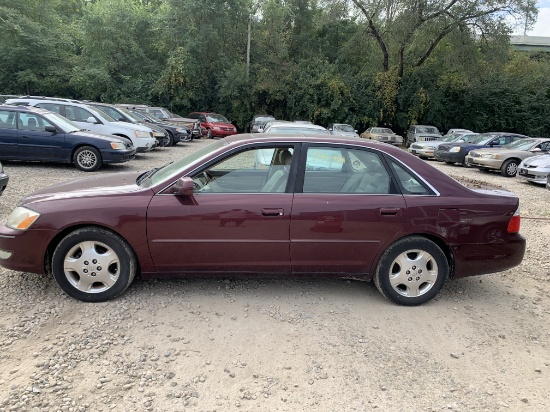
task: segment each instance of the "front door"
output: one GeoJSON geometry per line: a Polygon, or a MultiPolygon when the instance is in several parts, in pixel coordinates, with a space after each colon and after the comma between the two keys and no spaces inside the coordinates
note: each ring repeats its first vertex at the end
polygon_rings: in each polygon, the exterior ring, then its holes
{"type": "Polygon", "coordinates": [[[293,198],[291,191],[293,147],[271,147],[263,145],[259,148],[250,148],[241,150],[202,168],[191,175],[195,183],[195,193],[191,196],[175,196],[166,190],[154,196],[148,209],[147,226],[149,245],[154,263],[159,272],[172,273],[220,272],[283,273],[290,272],[289,241],[290,216],[293,198]],[[259,161],[267,158],[271,152],[270,164],[259,161]]]}
{"type": "Polygon", "coordinates": [[[19,152],[19,158],[26,160],[51,161],[66,161],[69,155],[65,143],[65,134],[61,133],[53,133],[45,130],[46,126],[56,127],[43,117],[33,113],[19,112],[18,140],[19,152]]]}

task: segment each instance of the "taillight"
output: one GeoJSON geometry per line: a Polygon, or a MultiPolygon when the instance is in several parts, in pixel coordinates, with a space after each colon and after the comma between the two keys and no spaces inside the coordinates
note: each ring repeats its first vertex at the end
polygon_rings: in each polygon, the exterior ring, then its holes
{"type": "Polygon", "coordinates": [[[519,206],[518,208],[514,214],[511,218],[509,222],[508,227],[507,229],[508,233],[518,233],[520,229],[520,223],[521,219],[520,215],[520,211],[519,206]]]}

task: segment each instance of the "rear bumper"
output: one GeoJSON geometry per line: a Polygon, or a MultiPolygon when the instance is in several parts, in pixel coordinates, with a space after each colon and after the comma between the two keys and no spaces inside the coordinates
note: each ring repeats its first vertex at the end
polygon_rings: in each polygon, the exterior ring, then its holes
{"type": "Polygon", "coordinates": [[[478,244],[464,244],[453,248],[455,256],[455,278],[465,277],[504,271],[519,265],[522,261],[525,253],[526,241],[520,234],[509,234],[506,242],[501,242],[478,244]]]}

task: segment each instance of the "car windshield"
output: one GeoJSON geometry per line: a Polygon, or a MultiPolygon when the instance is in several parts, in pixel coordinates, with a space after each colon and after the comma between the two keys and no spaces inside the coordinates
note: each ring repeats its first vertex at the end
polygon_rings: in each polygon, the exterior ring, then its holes
{"type": "Polygon", "coordinates": [[[147,179],[142,180],[139,185],[143,187],[150,187],[166,181],[172,178],[182,171],[181,170],[195,163],[197,163],[202,159],[221,147],[228,144],[225,139],[221,139],[210,144],[191,153],[184,157],[157,170],[147,179]]]}
{"type": "Polygon", "coordinates": [[[531,150],[533,146],[540,142],[539,141],[535,139],[519,139],[503,146],[501,147],[503,148],[524,151],[526,151],[531,150]]]}
{"type": "Polygon", "coordinates": [[[459,134],[451,133],[439,139],[439,141],[444,142],[452,142],[463,139],[464,136],[459,134]]]}
{"type": "Polygon", "coordinates": [[[207,117],[208,122],[230,123],[225,117],[219,114],[209,114],[205,117],[207,117]]]}
{"type": "Polygon", "coordinates": [[[142,121],[143,123],[143,118],[142,118],[133,112],[128,110],[124,108],[118,108],[118,110],[119,110],[136,121],[141,123],[142,121]]]}
{"type": "Polygon", "coordinates": [[[149,114],[151,114],[155,116],[160,119],[165,119],[171,117],[169,113],[166,111],[160,108],[148,108],[144,110],[149,114]]]}
{"type": "Polygon", "coordinates": [[[53,123],[58,127],[65,133],[68,133],[80,131],[82,128],[77,125],[70,120],[56,113],[51,112],[44,114],[44,117],[53,123]]]}
{"type": "Polygon", "coordinates": [[[349,132],[354,133],[354,130],[352,126],[347,124],[339,124],[334,126],[334,130],[342,131],[345,132],[349,132]]]}
{"type": "Polygon", "coordinates": [[[437,134],[439,133],[437,128],[436,127],[426,126],[417,126],[417,133],[428,133],[437,134]]]}
{"type": "Polygon", "coordinates": [[[483,145],[487,143],[492,140],[495,136],[496,135],[488,134],[478,134],[480,135],[475,135],[468,138],[464,140],[465,142],[466,143],[479,145],[483,145]]]}
{"type": "Polygon", "coordinates": [[[393,131],[391,129],[387,128],[373,128],[372,132],[374,133],[387,134],[393,134],[393,131]]]}
{"type": "Polygon", "coordinates": [[[331,134],[327,130],[323,129],[312,128],[300,127],[272,127],[265,132],[270,133],[293,134],[331,134]]]}

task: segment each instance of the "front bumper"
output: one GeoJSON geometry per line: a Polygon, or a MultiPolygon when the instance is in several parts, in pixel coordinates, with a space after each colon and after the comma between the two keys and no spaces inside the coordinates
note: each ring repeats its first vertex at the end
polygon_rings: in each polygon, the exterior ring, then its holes
{"type": "Polygon", "coordinates": [[[435,156],[436,160],[441,161],[455,163],[462,163],[466,155],[465,153],[457,152],[449,152],[437,150],[435,152],[435,156]]]}
{"type": "Polygon", "coordinates": [[[234,130],[216,130],[212,128],[211,130],[212,134],[212,136],[217,137],[225,137],[237,134],[238,133],[234,130]]]}
{"type": "Polygon", "coordinates": [[[550,173],[550,168],[535,168],[537,169],[523,167],[519,167],[518,170],[517,177],[522,180],[529,181],[534,183],[546,185],[547,181],[547,177],[550,173]]]}
{"type": "Polygon", "coordinates": [[[431,147],[427,148],[425,148],[419,145],[413,144],[410,150],[411,154],[421,157],[423,157],[430,158],[435,156],[435,148],[431,147]]]}
{"type": "Polygon", "coordinates": [[[148,139],[142,138],[136,139],[136,140],[139,145],[133,145],[136,147],[136,151],[140,153],[150,151],[154,149],[157,143],[156,139],[152,138],[146,138],[148,139]]]}
{"type": "Polygon", "coordinates": [[[12,270],[41,274],[45,274],[45,253],[47,246],[53,238],[57,232],[53,230],[34,230],[30,229],[26,231],[15,230],[11,229],[4,225],[0,225],[0,266],[12,270]]]}
{"type": "Polygon", "coordinates": [[[9,178],[5,173],[1,172],[0,173],[0,195],[1,195],[7,186],[9,181],[9,178]]]}
{"type": "Polygon", "coordinates": [[[475,167],[485,168],[489,169],[500,170],[501,166],[502,166],[503,160],[499,159],[488,158],[478,157],[473,157],[468,154],[465,158],[467,165],[475,167]]]}
{"type": "Polygon", "coordinates": [[[123,163],[132,160],[135,156],[137,150],[133,148],[126,150],[107,150],[101,151],[102,160],[104,164],[119,163],[123,163]]]}

